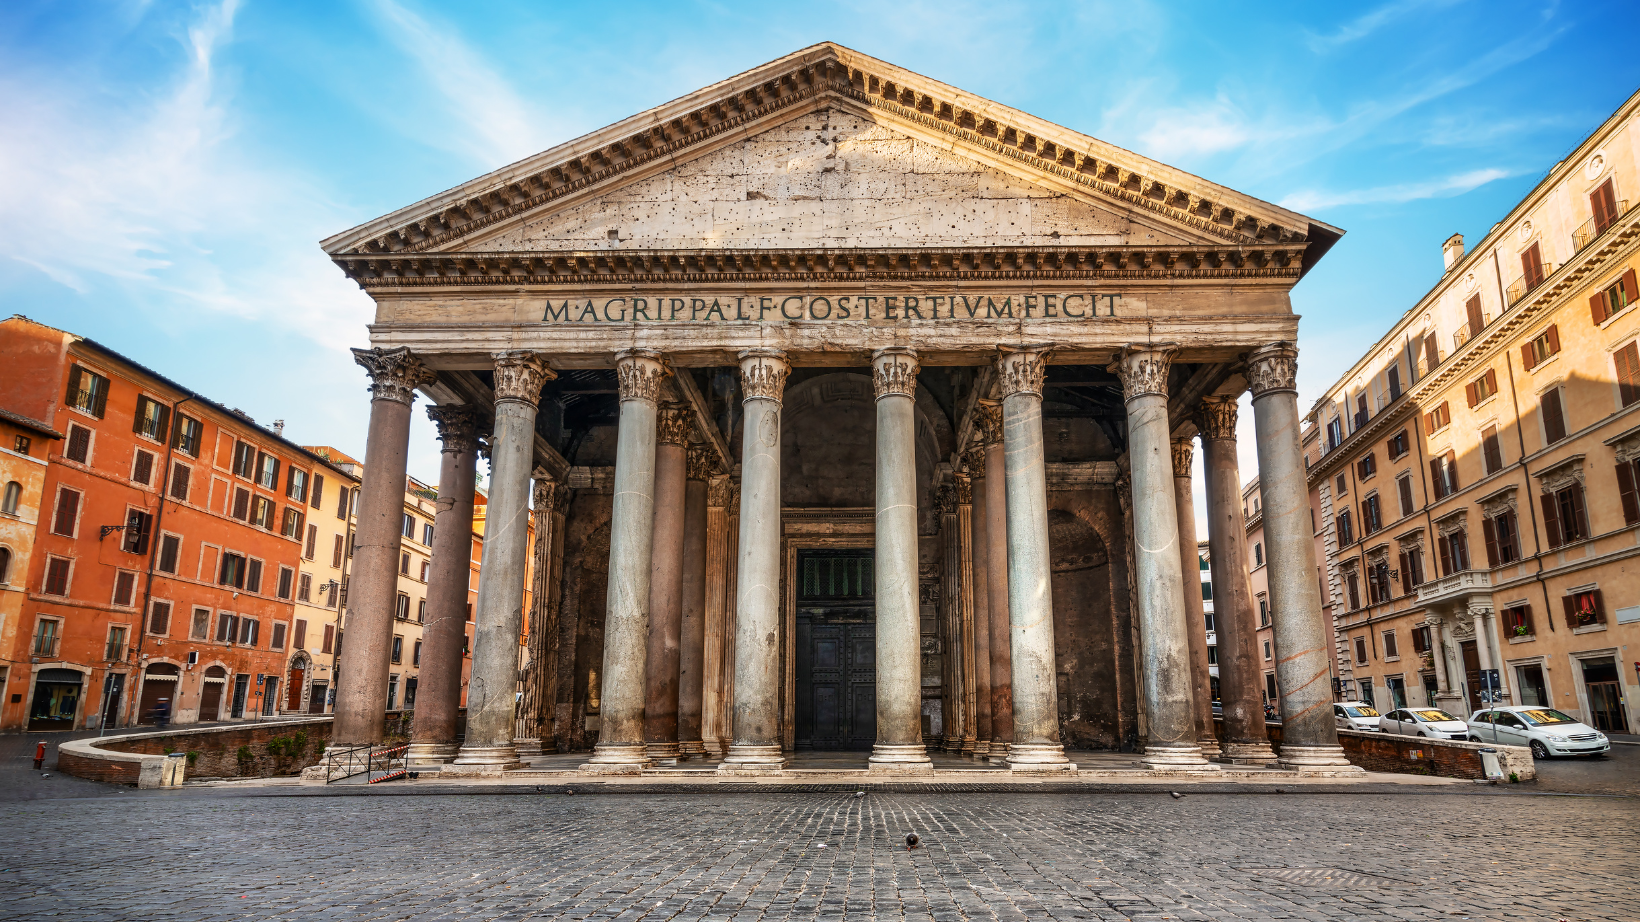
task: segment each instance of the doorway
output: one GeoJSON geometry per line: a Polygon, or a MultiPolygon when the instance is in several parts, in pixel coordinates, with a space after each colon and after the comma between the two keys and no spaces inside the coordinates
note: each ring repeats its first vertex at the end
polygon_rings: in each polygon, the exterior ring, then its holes
{"type": "Polygon", "coordinates": [[[28,725],[28,731],[74,730],[82,688],[82,674],[76,670],[58,669],[41,669],[37,675],[28,725]]]}
{"type": "Polygon", "coordinates": [[[1581,663],[1585,686],[1587,690],[1591,721],[1595,728],[1606,733],[1628,734],[1629,730],[1615,660],[1586,660],[1581,663]]]}
{"type": "Polygon", "coordinates": [[[227,672],[222,666],[212,665],[205,670],[201,688],[201,701],[197,718],[198,722],[213,722],[221,720],[221,706],[223,691],[227,678],[227,672]]]}
{"type": "Polygon", "coordinates": [[[875,626],[873,556],[872,549],[798,550],[797,560],[799,580],[796,617],[796,681],[795,748],[802,750],[871,750],[876,738],[875,689],[875,626]]]}
{"type": "Polygon", "coordinates": [[[180,684],[180,668],[174,664],[158,663],[149,666],[145,672],[137,718],[139,724],[150,725],[160,722],[161,718],[167,723],[175,718],[180,684]]]}
{"type": "Polygon", "coordinates": [[[244,717],[248,693],[249,681],[250,677],[246,674],[238,674],[235,679],[230,715],[232,719],[239,719],[244,717]]]}
{"type": "Polygon", "coordinates": [[[1472,714],[1482,706],[1479,701],[1480,681],[1480,669],[1478,651],[1476,642],[1471,640],[1459,643],[1465,676],[1464,689],[1465,700],[1468,706],[1468,714],[1472,714]]]}

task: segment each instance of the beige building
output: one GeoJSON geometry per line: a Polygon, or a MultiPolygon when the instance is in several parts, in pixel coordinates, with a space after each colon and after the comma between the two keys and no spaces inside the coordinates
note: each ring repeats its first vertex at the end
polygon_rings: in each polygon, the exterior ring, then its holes
{"type": "Polygon", "coordinates": [[[1640,123],[1639,93],[1579,145],[1470,250],[1457,234],[1444,243],[1445,275],[1311,408],[1306,446],[1312,501],[1324,550],[1324,583],[1333,607],[1342,691],[1386,708],[1430,702],[1458,715],[1479,706],[1482,675],[1497,669],[1503,701],[1554,706],[1609,732],[1632,732],[1640,716],[1640,577],[1630,572],[1640,554],[1640,473],[1640,314],[1634,311],[1640,248],[1640,123]]]}
{"type": "Polygon", "coordinates": [[[330,470],[315,476],[296,588],[291,650],[286,669],[286,699],[280,703],[284,713],[328,714],[333,688],[338,633],[348,573],[349,549],[354,521],[352,511],[358,485],[358,463],[330,448],[315,447],[308,449],[330,462],[330,470]]]}

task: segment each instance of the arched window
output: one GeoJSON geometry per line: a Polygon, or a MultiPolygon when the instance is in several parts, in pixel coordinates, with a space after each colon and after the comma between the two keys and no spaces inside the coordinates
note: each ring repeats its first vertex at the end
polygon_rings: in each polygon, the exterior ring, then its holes
{"type": "Polygon", "coordinates": [[[0,547],[0,584],[4,584],[8,582],[9,569],[12,555],[9,548],[0,547]]]}
{"type": "Polygon", "coordinates": [[[17,513],[22,489],[20,483],[12,481],[7,483],[4,489],[3,500],[0,500],[0,512],[13,515],[17,513]]]}

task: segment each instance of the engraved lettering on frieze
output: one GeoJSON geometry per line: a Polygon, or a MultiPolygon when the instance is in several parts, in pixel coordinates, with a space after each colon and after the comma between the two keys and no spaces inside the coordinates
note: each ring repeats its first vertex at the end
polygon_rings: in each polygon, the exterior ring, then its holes
{"type": "Polygon", "coordinates": [[[680,296],[546,299],[541,323],[564,324],[754,323],[766,322],[833,324],[842,323],[915,323],[1051,321],[1084,322],[1117,316],[1114,306],[1125,297],[1122,293],[1088,291],[1022,295],[1016,294],[968,295],[924,290],[920,292],[830,296],[792,293],[761,296],[703,295],[693,292],[679,292],[680,296]]]}
{"type": "Polygon", "coordinates": [[[496,401],[513,400],[534,405],[538,403],[542,386],[557,377],[555,373],[548,368],[545,359],[537,353],[526,351],[493,352],[494,370],[494,392],[496,401]]]}
{"type": "Polygon", "coordinates": [[[355,362],[364,368],[371,379],[370,389],[373,399],[390,400],[408,405],[414,401],[414,388],[431,383],[437,378],[406,346],[393,349],[351,349],[355,362]]]}
{"type": "Polygon", "coordinates": [[[443,452],[467,453],[476,451],[478,438],[478,413],[473,406],[461,404],[427,406],[427,416],[435,423],[443,452]]]}

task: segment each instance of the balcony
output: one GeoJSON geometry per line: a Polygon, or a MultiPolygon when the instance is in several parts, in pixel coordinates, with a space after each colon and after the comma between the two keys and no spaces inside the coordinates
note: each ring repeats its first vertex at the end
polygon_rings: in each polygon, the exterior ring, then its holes
{"type": "Polygon", "coordinates": [[[1472,324],[1467,322],[1455,332],[1453,333],[1454,351],[1460,348],[1472,338],[1480,333],[1485,327],[1490,325],[1493,317],[1488,313],[1483,315],[1481,327],[1472,329],[1472,324]]]}
{"type": "MultiPolygon", "coordinates": [[[[1574,252],[1579,252],[1600,236],[1616,222],[1615,218],[1609,221],[1603,226],[1599,224],[1596,218],[1592,217],[1572,233],[1574,252]]],[[[1617,216],[1627,212],[1629,204],[1626,200],[1617,200],[1615,212],[1617,216]]]]}
{"type": "Polygon", "coordinates": [[[59,652],[60,638],[54,635],[36,635],[31,646],[31,655],[37,657],[56,658],[59,652]]]}
{"type": "Polygon", "coordinates": [[[1490,594],[1491,589],[1490,572],[1486,570],[1464,570],[1438,580],[1433,580],[1420,585],[1417,590],[1418,604],[1425,605],[1458,602],[1473,594],[1490,594]]]}

